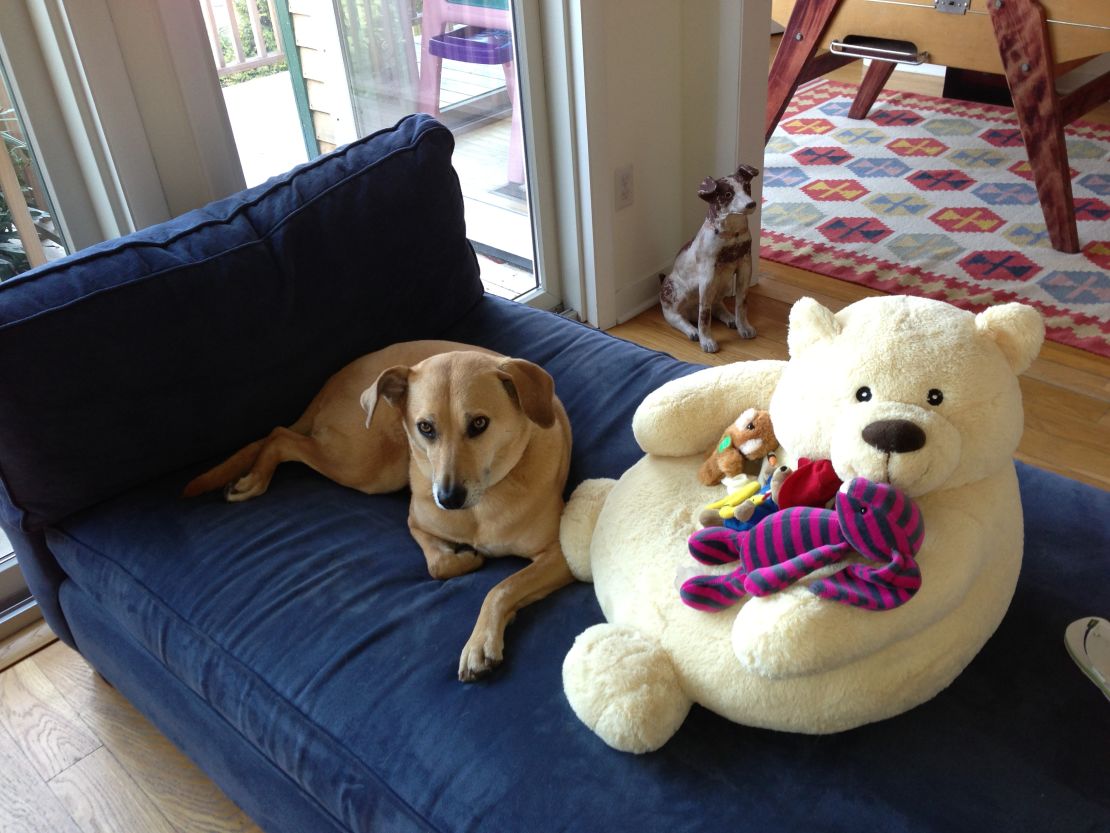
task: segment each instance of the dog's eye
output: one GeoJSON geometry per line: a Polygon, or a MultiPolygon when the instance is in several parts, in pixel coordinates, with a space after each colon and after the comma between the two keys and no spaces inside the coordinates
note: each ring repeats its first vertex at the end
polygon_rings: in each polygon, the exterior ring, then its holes
{"type": "Polygon", "coordinates": [[[421,420],[417,422],[416,426],[421,435],[428,439],[435,439],[436,435],[436,430],[434,424],[427,420],[421,420]]]}
{"type": "Polygon", "coordinates": [[[467,429],[468,436],[472,438],[477,436],[484,432],[489,424],[489,418],[481,415],[470,420],[467,429]]]}
{"type": "Polygon", "coordinates": [[[745,430],[754,431],[755,429],[754,423],[748,423],[745,430]]]}
{"type": "Polygon", "coordinates": [[[930,405],[934,406],[938,406],[943,402],[944,396],[942,391],[938,389],[929,389],[927,396],[927,400],[930,405]]]}
{"type": "Polygon", "coordinates": [[[858,389],[855,394],[856,399],[861,402],[866,402],[872,400],[872,392],[870,388],[866,386],[863,386],[858,389]]]}

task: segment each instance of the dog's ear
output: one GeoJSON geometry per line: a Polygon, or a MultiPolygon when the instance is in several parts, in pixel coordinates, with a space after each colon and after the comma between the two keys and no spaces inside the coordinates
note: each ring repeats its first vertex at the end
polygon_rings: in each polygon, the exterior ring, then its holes
{"type": "Polygon", "coordinates": [[[749,165],[741,164],[738,168],[735,174],[736,177],[743,180],[747,184],[759,174],[759,170],[749,165]]]}
{"type": "Polygon", "coordinates": [[[528,361],[520,359],[507,359],[498,365],[498,375],[511,399],[518,405],[529,419],[544,429],[551,427],[555,421],[554,392],[554,382],[550,375],[540,367],[528,361]]]}
{"type": "Polygon", "coordinates": [[[369,428],[375,410],[382,397],[392,406],[399,410],[403,407],[408,388],[411,368],[403,366],[396,366],[383,371],[373,385],[365,390],[360,397],[360,403],[367,414],[365,426],[369,428]]]}
{"type": "Polygon", "coordinates": [[[698,196],[705,201],[713,201],[719,187],[717,180],[712,177],[706,177],[699,186],[698,196]]]}

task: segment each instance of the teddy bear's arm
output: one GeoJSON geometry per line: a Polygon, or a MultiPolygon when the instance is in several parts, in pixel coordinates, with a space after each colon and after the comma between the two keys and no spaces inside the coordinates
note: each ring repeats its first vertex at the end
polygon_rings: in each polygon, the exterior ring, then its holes
{"type": "Polygon", "coordinates": [[[708,368],[667,383],[647,396],[636,411],[633,420],[633,431],[639,445],[647,453],[665,456],[684,456],[703,453],[717,443],[723,430],[745,407],[767,408],[772,394],[785,365],[784,361],[762,360],[742,362],[708,368]]]}
{"type": "Polygon", "coordinates": [[[800,584],[787,591],[751,601],[740,611],[734,633],[734,648],[741,663],[767,677],[789,677],[823,672],[849,663],[922,632],[960,607],[974,580],[981,575],[991,538],[986,529],[958,509],[934,507],[926,523],[925,545],[918,556],[922,574],[922,586],[911,601],[894,610],[880,611],[863,610],[821,599],[800,584]]]}

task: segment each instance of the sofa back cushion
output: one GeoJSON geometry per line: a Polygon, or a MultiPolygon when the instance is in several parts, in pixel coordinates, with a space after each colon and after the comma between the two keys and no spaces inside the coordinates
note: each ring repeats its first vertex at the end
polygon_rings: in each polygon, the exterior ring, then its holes
{"type": "Polygon", "coordinates": [[[411,116],[393,128],[355,142],[262,185],[132,235],[91,248],[0,284],[0,475],[8,500],[0,500],[0,519],[33,530],[153,477],[225,453],[294,420],[329,375],[357,356],[396,341],[429,337],[449,326],[482,296],[477,264],[465,234],[461,193],[451,162],[453,136],[429,116],[411,116]]]}

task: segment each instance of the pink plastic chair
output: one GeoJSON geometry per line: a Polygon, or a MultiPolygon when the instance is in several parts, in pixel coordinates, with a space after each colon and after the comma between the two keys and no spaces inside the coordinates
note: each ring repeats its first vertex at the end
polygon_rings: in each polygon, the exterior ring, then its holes
{"type": "MultiPolygon", "coordinates": [[[[461,24],[488,29],[496,29],[512,32],[512,14],[507,2],[500,8],[441,0],[424,0],[421,43],[421,64],[418,91],[418,99],[421,110],[435,116],[440,114],[439,100],[442,71],[442,58],[431,51],[432,38],[440,38],[450,25],[461,24]]],[[[524,183],[523,140],[519,96],[516,80],[515,62],[511,59],[502,64],[507,91],[510,98],[512,113],[508,165],[508,181],[518,184],[524,183]]]]}

